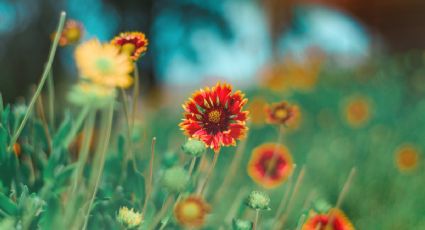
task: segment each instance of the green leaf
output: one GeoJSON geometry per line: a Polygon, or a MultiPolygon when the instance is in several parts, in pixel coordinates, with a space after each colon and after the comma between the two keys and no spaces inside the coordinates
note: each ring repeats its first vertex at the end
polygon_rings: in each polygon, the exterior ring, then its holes
{"type": "Polygon", "coordinates": [[[65,139],[70,131],[72,126],[72,122],[68,113],[65,117],[64,121],[61,124],[57,132],[54,136],[52,146],[53,144],[53,149],[55,149],[61,146],[61,144],[65,139]]]}
{"type": "Polygon", "coordinates": [[[16,215],[18,209],[16,204],[5,195],[2,193],[0,193],[0,209],[6,213],[10,215],[16,215]]]}

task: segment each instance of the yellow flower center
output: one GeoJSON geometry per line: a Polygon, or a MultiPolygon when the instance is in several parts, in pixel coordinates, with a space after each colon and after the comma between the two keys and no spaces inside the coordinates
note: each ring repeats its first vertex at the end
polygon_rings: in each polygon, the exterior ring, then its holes
{"type": "Polygon", "coordinates": [[[105,57],[100,57],[102,58],[97,59],[95,64],[98,70],[102,73],[107,73],[111,71],[112,67],[112,61],[109,59],[105,57]]]}
{"type": "Polygon", "coordinates": [[[130,43],[124,43],[126,44],[122,45],[122,49],[121,47],[122,52],[130,55],[133,54],[134,50],[135,52],[136,46],[134,44],[130,43]]]}
{"type": "Polygon", "coordinates": [[[76,28],[72,28],[67,30],[65,35],[69,43],[70,42],[74,42],[78,41],[81,35],[80,29],[76,28]]]}
{"type": "Polygon", "coordinates": [[[208,113],[208,120],[213,123],[219,123],[221,119],[221,112],[217,110],[214,110],[208,113]]]}
{"type": "Polygon", "coordinates": [[[195,219],[201,215],[201,209],[198,204],[191,202],[186,204],[185,204],[182,209],[182,216],[183,216],[188,219],[195,219]]]}
{"type": "Polygon", "coordinates": [[[279,119],[283,119],[287,117],[288,115],[288,114],[287,110],[286,110],[282,108],[281,108],[275,111],[275,117],[279,119]]]}

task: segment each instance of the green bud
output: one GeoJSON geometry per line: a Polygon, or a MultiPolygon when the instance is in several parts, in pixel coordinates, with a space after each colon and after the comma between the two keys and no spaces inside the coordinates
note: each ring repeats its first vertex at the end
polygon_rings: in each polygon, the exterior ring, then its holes
{"type": "Polygon", "coordinates": [[[258,210],[271,210],[269,206],[270,202],[270,199],[268,195],[262,192],[258,191],[252,191],[248,197],[246,202],[247,206],[253,209],[258,210]]]}
{"type": "Polygon", "coordinates": [[[171,151],[167,151],[163,156],[162,160],[162,164],[167,168],[169,168],[173,166],[178,162],[179,158],[178,156],[175,152],[171,151]]]}
{"type": "Polygon", "coordinates": [[[190,139],[183,145],[182,146],[182,150],[187,154],[192,156],[193,157],[197,157],[201,155],[206,151],[206,147],[204,143],[201,141],[194,139],[190,139]]]}
{"type": "Polygon", "coordinates": [[[245,220],[237,219],[234,218],[232,221],[232,229],[235,230],[252,230],[253,228],[253,223],[250,221],[245,220]]]}
{"type": "Polygon", "coordinates": [[[316,212],[321,213],[327,213],[332,207],[328,202],[322,199],[320,199],[316,200],[313,204],[313,207],[316,212]]]}
{"type": "Polygon", "coordinates": [[[164,174],[162,179],[162,183],[165,188],[171,192],[179,192],[184,191],[184,190],[188,184],[190,178],[188,173],[184,168],[176,166],[176,167],[171,168],[166,170],[164,174]]]}

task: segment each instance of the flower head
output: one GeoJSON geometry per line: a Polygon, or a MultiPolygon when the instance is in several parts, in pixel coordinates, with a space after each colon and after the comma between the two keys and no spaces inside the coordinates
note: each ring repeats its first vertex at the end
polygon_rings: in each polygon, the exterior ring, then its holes
{"type": "Polygon", "coordinates": [[[116,96],[116,92],[115,88],[106,87],[104,86],[86,82],[80,82],[72,87],[72,88],[68,95],[68,100],[76,105],[83,106],[89,106],[99,108],[101,108],[108,105],[114,101],[116,96]]]}
{"type": "MultiPolygon", "coordinates": [[[[77,43],[82,37],[84,33],[83,25],[79,22],[74,20],[68,20],[64,26],[62,33],[59,39],[59,45],[61,46],[65,46],[77,43]]],[[[52,33],[51,37],[52,39],[55,37],[56,33],[52,33]]]]}
{"type": "Polygon", "coordinates": [[[248,110],[250,115],[250,119],[253,124],[256,125],[263,125],[266,119],[266,115],[264,112],[265,107],[266,109],[267,104],[266,100],[264,98],[260,97],[256,97],[252,99],[254,100],[250,100],[250,103],[248,103],[248,110]]]}
{"type": "Polygon", "coordinates": [[[132,60],[137,61],[141,54],[142,54],[147,51],[148,42],[147,38],[146,38],[144,33],[138,32],[124,32],[117,36],[113,39],[111,40],[111,44],[116,46],[119,47],[120,51],[127,54],[131,57],[132,60]]]}
{"type": "Polygon", "coordinates": [[[419,160],[419,156],[420,156],[417,149],[412,145],[408,144],[407,144],[397,149],[397,150],[395,154],[396,159],[395,159],[398,169],[403,172],[412,171],[417,168],[419,160]]]}
{"type": "Polygon", "coordinates": [[[130,76],[133,66],[131,62],[125,54],[121,54],[118,48],[110,44],[101,44],[98,40],[94,39],[77,46],[75,53],[75,57],[77,66],[83,79],[87,79],[97,84],[109,87],[118,87],[127,88],[133,83],[133,79],[130,76]]]}
{"type": "Polygon", "coordinates": [[[256,182],[266,188],[273,188],[279,185],[283,182],[292,174],[293,170],[293,163],[292,158],[288,150],[285,146],[271,143],[267,143],[260,146],[254,149],[250,160],[248,164],[248,173],[251,178],[256,182]]]}
{"type": "Polygon", "coordinates": [[[351,222],[350,221],[341,210],[337,209],[332,209],[326,214],[320,214],[312,212],[311,211],[310,215],[307,220],[304,224],[302,228],[302,230],[354,230],[354,228],[351,222]]]}
{"type": "Polygon", "coordinates": [[[246,122],[249,111],[243,111],[243,107],[246,103],[248,99],[244,99],[244,95],[239,91],[232,93],[232,87],[227,84],[222,84],[218,83],[215,87],[202,89],[194,93],[192,97],[183,106],[185,112],[183,121],[179,125],[187,136],[198,139],[204,142],[208,147],[213,148],[216,153],[222,146],[236,145],[236,140],[243,138],[247,131],[246,122]]]}
{"type": "Polygon", "coordinates": [[[298,106],[294,105],[291,105],[286,102],[281,102],[279,103],[275,103],[270,105],[266,107],[267,119],[268,122],[272,124],[286,125],[289,126],[294,125],[298,118],[299,118],[300,114],[298,106]]]}
{"type": "Polygon", "coordinates": [[[258,191],[252,191],[248,197],[247,198],[246,202],[247,206],[253,209],[258,210],[270,210],[270,206],[269,208],[270,203],[270,199],[268,195],[266,193],[258,191]]]}
{"type": "Polygon", "coordinates": [[[194,139],[189,139],[189,140],[185,142],[186,143],[182,145],[182,150],[187,154],[194,157],[197,157],[203,154],[206,150],[205,144],[201,141],[194,139]]]}
{"type": "Polygon", "coordinates": [[[370,118],[371,114],[370,109],[370,103],[368,99],[366,97],[362,96],[354,96],[349,99],[345,105],[344,112],[344,116],[347,123],[351,126],[355,128],[360,127],[366,123],[370,118]]]}
{"type": "Polygon", "coordinates": [[[174,209],[174,215],[179,224],[189,227],[199,227],[203,225],[207,214],[210,212],[210,207],[202,198],[194,196],[190,196],[179,201],[176,205],[174,209]]]}
{"type": "Polygon", "coordinates": [[[162,179],[162,183],[166,189],[170,191],[171,192],[180,192],[184,190],[188,184],[190,177],[188,173],[184,168],[176,166],[176,167],[171,168],[166,170],[164,174],[162,179]]]}
{"type": "Polygon", "coordinates": [[[119,210],[117,217],[118,222],[129,228],[133,228],[139,226],[143,221],[143,217],[141,213],[137,212],[136,213],[133,209],[129,209],[126,207],[121,207],[119,210]]]}

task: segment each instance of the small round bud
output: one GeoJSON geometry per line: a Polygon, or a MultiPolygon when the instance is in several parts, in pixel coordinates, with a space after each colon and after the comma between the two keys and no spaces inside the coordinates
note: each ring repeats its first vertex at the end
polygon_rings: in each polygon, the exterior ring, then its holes
{"type": "Polygon", "coordinates": [[[250,221],[239,219],[233,219],[232,222],[232,229],[235,230],[252,230],[253,228],[253,223],[250,221]]]}
{"type": "Polygon", "coordinates": [[[163,156],[162,161],[161,161],[164,167],[165,166],[167,168],[173,167],[177,162],[178,164],[179,156],[173,151],[167,151],[163,156]]]}
{"type": "Polygon", "coordinates": [[[327,213],[332,207],[328,202],[322,199],[318,199],[320,200],[316,200],[313,204],[314,210],[319,213],[327,213]]]}
{"type": "Polygon", "coordinates": [[[204,143],[201,141],[195,139],[191,139],[186,142],[186,143],[182,145],[182,149],[185,153],[194,157],[197,157],[201,155],[206,151],[206,147],[204,143]]]}
{"type": "Polygon", "coordinates": [[[248,197],[247,199],[247,203],[248,207],[249,207],[256,210],[270,210],[269,203],[270,205],[270,199],[268,195],[262,192],[258,191],[252,191],[248,197]]]}
{"type": "Polygon", "coordinates": [[[179,192],[183,191],[186,187],[189,181],[190,177],[188,173],[184,168],[176,166],[176,167],[171,168],[166,170],[164,174],[162,179],[162,183],[165,188],[171,192],[179,192]]]}

